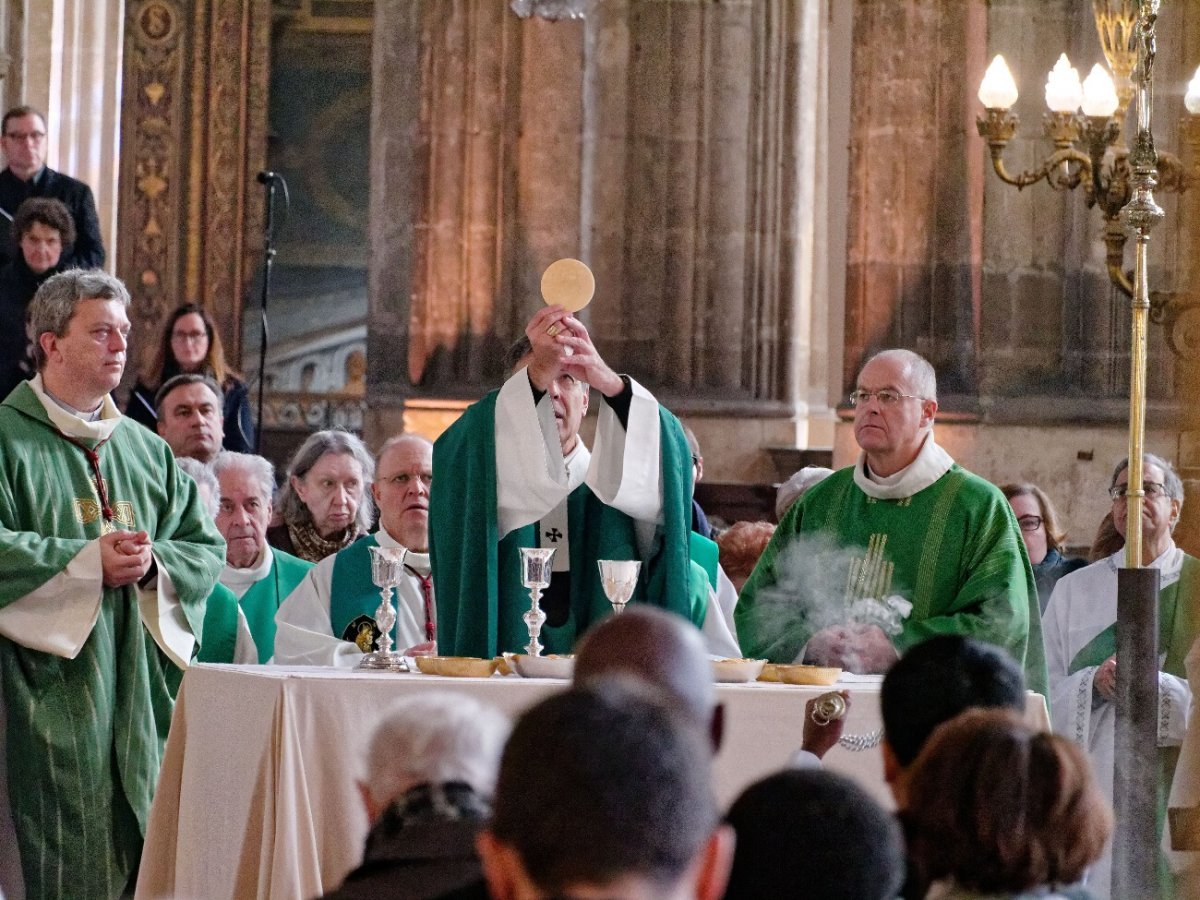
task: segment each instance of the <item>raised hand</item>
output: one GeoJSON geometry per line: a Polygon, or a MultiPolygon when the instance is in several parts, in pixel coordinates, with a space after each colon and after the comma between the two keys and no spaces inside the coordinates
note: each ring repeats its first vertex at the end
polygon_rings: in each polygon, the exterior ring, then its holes
{"type": "Polygon", "coordinates": [[[586,382],[608,397],[614,397],[624,389],[624,382],[604,361],[594,345],[586,328],[581,321],[568,313],[561,321],[561,326],[564,330],[554,336],[570,353],[561,360],[562,369],[576,378],[586,382]]]}
{"type": "Polygon", "coordinates": [[[563,323],[571,315],[560,306],[548,306],[539,309],[526,326],[525,333],[532,347],[532,356],[527,367],[531,383],[539,391],[547,390],[551,382],[557,378],[562,370],[561,366],[568,354],[564,342],[566,327],[563,323]]]}

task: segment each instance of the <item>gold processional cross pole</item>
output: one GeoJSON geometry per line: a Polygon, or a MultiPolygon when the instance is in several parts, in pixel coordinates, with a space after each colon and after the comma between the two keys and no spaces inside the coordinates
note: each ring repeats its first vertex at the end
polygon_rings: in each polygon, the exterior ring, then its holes
{"type": "Polygon", "coordinates": [[[1143,567],[1142,505],[1144,501],[1143,468],[1146,392],[1147,329],[1151,306],[1148,279],[1148,249],[1150,232],[1165,216],[1153,198],[1158,160],[1151,131],[1152,88],[1156,22],[1160,0],[1141,0],[1135,29],[1131,37],[1137,52],[1134,73],[1137,133],[1129,156],[1132,196],[1120,213],[1121,223],[1136,241],[1132,301],[1129,453],[1125,568],[1118,572],[1117,677],[1114,794],[1116,829],[1113,846],[1112,897],[1156,897],[1159,844],[1157,833],[1158,758],[1158,569],[1143,567]]]}

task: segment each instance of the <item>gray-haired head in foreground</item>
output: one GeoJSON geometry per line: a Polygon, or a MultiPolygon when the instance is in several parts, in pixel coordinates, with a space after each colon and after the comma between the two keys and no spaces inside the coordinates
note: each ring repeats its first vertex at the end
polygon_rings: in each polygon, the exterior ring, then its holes
{"type": "Polygon", "coordinates": [[[882,358],[887,358],[897,362],[904,367],[905,377],[910,389],[915,395],[928,400],[937,400],[937,385],[936,372],[932,364],[922,356],[910,350],[901,348],[885,349],[874,354],[865,361],[860,371],[873,361],[882,358]]]}
{"type": "Polygon", "coordinates": [[[778,487],[775,508],[777,521],[782,521],[783,517],[793,504],[803,497],[807,490],[833,473],[833,470],[825,467],[809,465],[802,468],[796,472],[778,487]]]}
{"type": "Polygon", "coordinates": [[[189,457],[176,457],[177,466],[195,481],[200,491],[201,499],[210,517],[215,519],[219,509],[219,498],[220,492],[218,480],[211,467],[196,459],[189,457]]]}
{"type": "Polygon", "coordinates": [[[212,464],[212,468],[218,479],[223,472],[237,471],[242,472],[256,487],[260,495],[268,505],[272,501],[276,487],[273,463],[261,456],[231,451],[221,451],[212,464]]]}
{"type": "Polygon", "coordinates": [[[665,886],[678,885],[718,824],[719,814],[712,788],[709,745],[692,723],[666,704],[671,701],[645,683],[631,678],[612,678],[550,696],[521,716],[504,751],[489,830],[494,838],[512,848],[530,879],[544,892],[554,895],[587,886],[606,887],[627,876],[665,886]]]}
{"type": "Polygon", "coordinates": [[[585,686],[615,675],[633,676],[649,683],[669,695],[676,707],[707,733],[711,729],[716,700],[712,679],[712,669],[700,631],[683,617],[656,607],[634,604],[621,615],[607,617],[587,632],[577,648],[573,676],[576,685],[585,686]]]}
{"type": "Polygon", "coordinates": [[[130,301],[129,292],[120,280],[100,270],[70,269],[49,278],[40,286],[30,304],[28,314],[29,330],[33,338],[35,358],[39,372],[46,364],[46,355],[40,344],[40,335],[50,332],[57,337],[63,337],[79,303],[90,299],[115,300],[128,308],[130,301]]]}
{"type": "Polygon", "coordinates": [[[368,487],[374,479],[375,466],[374,459],[360,439],[351,433],[337,429],[316,432],[308,437],[296,452],[289,464],[287,475],[276,505],[285,522],[293,524],[307,524],[312,522],[311,513],[293,487],[291,478],[303,479],[316,462],[326,453],[349,455],[359,462],[362,471],[364,488],[361,500],[358,505],[357,524],[358,531],[367,532],[371,527],[374,507],[368,487]]]}
{"type": "Polygon", "coordinates": [[[490,797],[494,790],[502,751],[510,730],[510,722],[503,714],[467,695],[440,691],[431,691],[402,700],[388,710],[370,740],[363,782],[375,802],[382,806],[394,801],[411,787],[422,784],[466,783],[481,797],[490,797]]]}

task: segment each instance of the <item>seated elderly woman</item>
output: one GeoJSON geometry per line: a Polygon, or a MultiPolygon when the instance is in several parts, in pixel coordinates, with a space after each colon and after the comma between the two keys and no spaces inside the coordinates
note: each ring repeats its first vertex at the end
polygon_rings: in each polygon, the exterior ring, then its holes
{"type": "Polygon", "coordinates": [[[719,535],[715,540],[718,545],[720,565],[737,591],[740,592],[774,533],[776,527],[773,523],[740,521],[734,524],[719,535]]]}
{"type": "Polygon", "coordinates": [[[373,506],[367,488],[374,478],[374,460],[361,440],[350,433],[338,430],[326,430],[312,434],[296,452],[289,465],[286,482],[275,505],[281,520],[266,531],[269,545],[303,559],[316,562],[343,549],[368,532],[372,524],[373,506]]]}
{"type": "Polygon", "coordinates": [[[1035,577],[1041,611],[1044,612],[1054,587],[1061,577],[1086,565],[1087,561],[1079,557],[1064,557],[1066,534],[1060,523],[1057,511],[1044,491],[1032,483],[1001,485],[1001,490],[1008,499],[1016,517],[1035,577]]]}
{"type": "Polygon", "coordinates": [[[1086,754],[1067,738],[1031,729],[1012,710],[970,710],[940,726],[915,761],[907,782],[906,803],[900,814],[906,831],[912,878],[930,888],[925,896],[931,900],[967,900],[971,898],[1082,898],[1090,895],[1082,890],[1062,887],[1078,883],[1091,863],[1102,854],[1112,829],[1112,814],[1093,778],[1086,754]]]}

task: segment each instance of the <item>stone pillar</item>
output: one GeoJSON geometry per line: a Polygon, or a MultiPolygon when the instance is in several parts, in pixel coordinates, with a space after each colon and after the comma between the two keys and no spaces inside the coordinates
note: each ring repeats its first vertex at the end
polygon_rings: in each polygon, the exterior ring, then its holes
{"type": "Polygon", "coordinates": [[[270,0],[219,0],[195,4],[178,0],[133,0],[127,9],[121,161],[121,224],[123,237],[117,258],[117,270],[134,294],[135,364],[128,367],[127,377],[132,377],[157,340],[165,315],[180,302],[194,301],[205,305],[215,316],[231,361],[240,359],[242,297],[261,253],[262,195],[253,178],[265,162],[270,0]]]}
{"type": "Polygon", "coordinates": [[[581,256],[597,273],[597,295],[583,317],[608,362],[642,380],[703,431],[729,442],[731,419],[742,425],[741,443],[722,478],[755,479],[773,474],[759,445],[803,441],[814,409],[829,417],[828,355],[821,351],[840,323],[823,305],[822,217],[827,211],[825,135],[828,0],[742,0],[714,3],[697,0],[615,0],[592,6],[585,23],[516,19],[504,4],[404,2],[377,3],[373,110],[371,312],[368,357],[373,429],[380,433],[422,420],[438,431],[464,401],[497,384],[500,355],[540,302],[538,284],[544,266],[563,256],[581,256]]]}
{"type": "Polygon", "coordinates": [[[905,346],[927,355],[938,370],[943,394],[974,394],[977,384],[977,352],[979,343],[982,168],[976,141],[971,138],[975,90],[984,68],[986,5],[980,0],[915,0],[886,4],[862,0],[855,5],[855,42],[851,140],[849,260],[847,278],[844,386],[849,388],[865,355],[888,346],[905,346]]]}
{"type": "Polygon", "coordinates": [[[14,91],[5,91],[6,107],[24,102],[43,110],[47,120],[47,165],[89,183],[94,193],[110,271],[115,269],[117,230],[117,191],[120,136],[124,0],[43,0],[26,4],[14,19],[24,43],[16,60],[21,71],[14,74],[14,91]]]}

